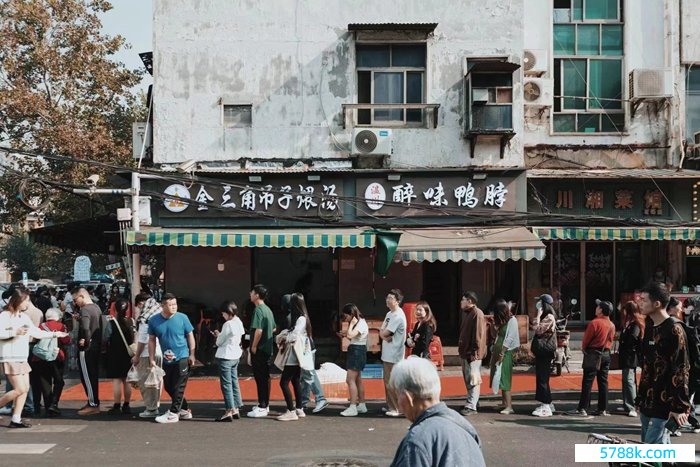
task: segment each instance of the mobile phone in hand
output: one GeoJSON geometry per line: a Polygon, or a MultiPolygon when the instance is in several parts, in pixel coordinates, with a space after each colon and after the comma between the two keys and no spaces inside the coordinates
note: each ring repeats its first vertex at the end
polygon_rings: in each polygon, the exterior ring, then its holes
{"type": "Polygon", "coordinates": [[[679,429],[679,425],[674,417],[672,417],[666,422],[665,427],[666,429],[673,433],[679,429]]]}

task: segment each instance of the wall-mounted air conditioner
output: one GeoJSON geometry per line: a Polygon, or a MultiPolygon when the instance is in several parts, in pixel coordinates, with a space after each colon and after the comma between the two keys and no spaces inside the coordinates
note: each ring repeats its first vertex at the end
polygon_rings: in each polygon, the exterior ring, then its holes
{"type": "Polygon", "coordinates": [[[651,99],[662,99],[671,97],[673,93],[672,88],[673,83],[672,78],[672,74],[670,69],[635,69],[629,73],[629,86],[630,100],[651,99]]]}
{"type": "Polygon", "coordinates": [[[537,78],[525,78],[523,87],[524,103],[527,106],[551,107],[553,104],[553,79],[537,78]]]}
{"type": "Polygon", "coordinates": [[[141,156],[142,148],[144,153],[143,158],[149,158],[149,155],[152,144],[152,130],[151,125],[147,122],[134,122],[132,125],[132,152],[133,158],[138,160],[141,156]],[[145,145],[144,144],[144,139],[146,140],[145,145]]]}
{"type": "Polygon", "coordinates": [[[543,49],[525,49],[523,57],[523,70],[526,76],[540,76],[546,72],[548,68],[548,57],[547,50],[543,49]]]}
{"type": "Polygon", "coordinates": [[[354,128],[352,142],[352,155],[391,155],[393,151],[392,136],[392,129],[384,129],[354,128]]]}

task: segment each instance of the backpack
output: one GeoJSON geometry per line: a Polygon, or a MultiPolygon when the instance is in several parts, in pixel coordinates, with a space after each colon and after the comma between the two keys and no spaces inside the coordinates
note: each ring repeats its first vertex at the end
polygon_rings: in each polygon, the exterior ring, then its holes
{"type": "Polygon", "coordinates": [[[698,328],[689,326],[682,321],[675,318],[673,318],[674,322],[681,324],[685,332],[686,338],[690,368],[689,377],[689,387],[691,394],[696,389],[700,387],[700,336],[698,332],[698,328]]]}
{"type": "MultiPolygon", "coordinates": [[[[42,360],[49,362],[55,361],[57,357],[59,352],[57,338],[48,338],[44,339],[40,339],[34,346],[32,350],[33,355],[37,357],[42,360]]],[[[46,331],[50,331],[46,325],[42,323],[41,327],[46,331]]]]}

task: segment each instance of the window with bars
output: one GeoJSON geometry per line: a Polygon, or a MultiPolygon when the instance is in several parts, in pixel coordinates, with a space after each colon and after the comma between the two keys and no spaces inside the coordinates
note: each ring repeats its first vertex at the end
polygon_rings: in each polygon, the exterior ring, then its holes
{"type": "MultiPolygon", "coordinates": [[[[417,104],[424,103],[425,91],[426,43],[411,43],[407,44],[356,44],[357,66],[358,104],[417,104]]],[[[359,109],[357,116],[358,125],[369,125],[380,124],[389,126],[396,125],[416,126],[424,124],[424,109],[359,109]]]]}
{"type": "Polygon", "coordinates": [[[624,80],[623,20],[621,0],[554,0],[553,29],[554,83],[553,131],[557,133],[618,133],[624,129],[625,117],[623,102],[624,80]]]}
{"type": "Polygon", "coordinates": [[[512,129],[512,99],[513,95],[512,82],[512,73],[484,72],[475,72],[470,75],[468,86],[471,98],[468,97],[467,107],[469,111],[469,130],[495,130],[512,129]]]}

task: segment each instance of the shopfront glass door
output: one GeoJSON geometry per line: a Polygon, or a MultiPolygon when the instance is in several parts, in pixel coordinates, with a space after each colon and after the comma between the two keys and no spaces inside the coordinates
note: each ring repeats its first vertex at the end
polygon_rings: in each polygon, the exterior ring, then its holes
{"type": "Polygon", "coordinates": [[[571,314],[570,319],[574,321],[581,320],[581,286],[580,266],[581,254],[581,242],[555,242],[553,246],[552,271],[552,279],[553,288],[552,292],[555,297],[559,293],[562,304],[561,306],[563,315],[571,314]]]}
{"type": "Polygon", "coordinates": [[[614,273],[613,242],[596,241],[585,243],[585,259],[586,299],[584,303],[585,307],[585,319],[588,321],[594,319],[596,305],[594,300],[598,299],[615,303],[614,292],[614,273]]]}

